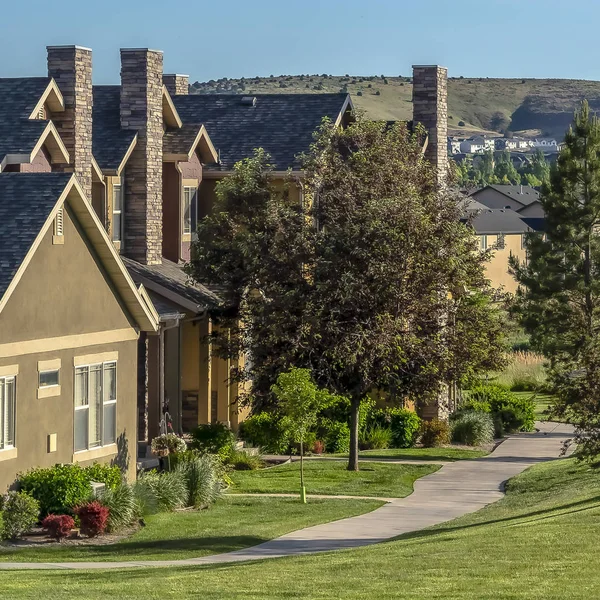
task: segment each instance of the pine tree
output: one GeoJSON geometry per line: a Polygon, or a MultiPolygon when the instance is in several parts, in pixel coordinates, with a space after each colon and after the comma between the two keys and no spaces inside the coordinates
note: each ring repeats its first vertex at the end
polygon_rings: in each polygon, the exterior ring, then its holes
{"type": "Polygon", "coordinates": [[[600,121],[590,114],[587,102],[583,102],[565,139],[565,144],[550,175],[550,182],[542,187],[541,201],[546,217],[545,236],[529,234],[527,242],[528,264],[511,261],[512,270],[522,286],[517,294],[515,311],[525,328],[531,335],[532,345],[549,359],[549,374],[558,398],[554,410],[557,415],[568,418],[577,425],[576,435],[587,455],[600,454],[600,345],[598,341],[600,330],[600,239],[598,232],[600,225],[600,121]]]}

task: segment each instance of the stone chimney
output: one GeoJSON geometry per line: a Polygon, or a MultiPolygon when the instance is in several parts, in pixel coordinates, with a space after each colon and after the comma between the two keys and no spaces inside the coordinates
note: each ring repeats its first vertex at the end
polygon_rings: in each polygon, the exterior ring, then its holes
{"type": "Polygon", "coordinates": [[[77,46],[47,46],[48,75],[54,78],[63,96],[65,104],[65,112],[52,114],[52,119],[70,155],[71,164],[62,166],[64,171],[75,173],[87,197],[91,203],[92,193],[92,106],[93,102],[92,87],[92,53],[90,49],[77,46]]]}
{"type": "Polygon", "coordinates": [[[436,168],[436,178],[439,185],[446,181],[448,170],[447,137],[447,69],[436,65],[432,66],[414,65],[413,70],[413,123],[422,123],[428,133],[428,143],[425,156],[436,168]]]}
{"type": "Polygon", "coordinates": [[[124,254],[143,264],[160,264],[162,260],[162,172],[163,144],[162,82],[163,56],[161,51],[145,49],[121,49],[121,78],[120,119],[122,128],[136,131],[138,135],[137,144],[125,168],[125,229],[124,254]]]}
{"type": "Polygon", "coordinates": [[[164,74],[163,77],[163,82],[169,92],[170,96],[181,95],[188,95],[189,91],[189,76],[180,74],[164,74]]]}

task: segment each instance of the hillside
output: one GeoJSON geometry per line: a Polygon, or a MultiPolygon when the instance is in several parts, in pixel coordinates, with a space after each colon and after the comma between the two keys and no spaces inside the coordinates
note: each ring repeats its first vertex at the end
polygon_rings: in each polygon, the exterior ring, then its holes
{"type": "MultiPolygon", "coordinates": [[[[449,78],[449,133],[456,135],[465,135],[477,132],[501,132],[508,126],[511,131],[525,131],[527,135],[544,135],[561,137],[571,121],[574,109],[582,99],[587,98],[593,109],[600,110],[600,81],[556,79],[529,79],[449,78]],[[459,127],[461,120],[465,125],[459,127]]],[[[191,93],[312,93],[348,91],[356,107],[364,110],[371,118],[387,120],[409,120],[412,114],[411,100],[412,86],[410,78],[404,77],[363,76],[302,75],[298,76],[276,76],[265,78],[212,80],[208,82],[194,82],[191,93]]]]}

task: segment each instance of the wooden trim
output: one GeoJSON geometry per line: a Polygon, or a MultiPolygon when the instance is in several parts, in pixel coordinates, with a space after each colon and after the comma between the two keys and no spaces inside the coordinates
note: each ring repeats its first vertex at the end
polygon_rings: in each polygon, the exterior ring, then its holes
{"type": "Polygon", "coordinates": [[[0,377],[4,377],[17,376],[19,373],[19,365],[9,365],[7,366],[0,366],[0,377]]]}
{"type": "Polygon", "coordinates": [[[37,366],[38,372],[45,371],[53,370],[57,370],[61,368],[61,358],[55,359],[42,361],[38,361],[37,366]]]}
{"type": "Polygon", "coordinates": [[[132,141],[121,162],[118,168],[115,175],[120,176],[136,145],[137,144],[138,134],[136,133],[132,141]]]}
{"type": "Polygon", "coordinates": [[[49,121],[47,126],[34,147],[29,158],[29,163],[31,163],[43,145],[46,144],[50,153],[52,162],[68,164],[70,163],[70,158],[69,153],[52,121],[49,121]]]}
{"type": "Polygon", "coordinates": [[[74,463],[87,461],[114,455],[118,453],[118,448],[116,444],[112,444],[100,447],[87,450],[78,451],[73,454],[72,461],[74,463]]]}
{"type": "Polygon", "coordinates": [[[9,448],[11,449],[0,450],[0,462],[13,459],[16,459],[18,455],[17,450],[17,448],[9,448]]]}
{"type": "Polygon", "coordinates": [[[170,94],[163,83],[162,97],[163,119],[167,126],[173,127],[178,129],[182,127],[182,122],[179,116],[170,94]]]}
{"type": "Polygon", "coordinates": [[[107,362],[114,361],[118,361],[118,351],[111,351],[113,352],[108,352],[91,354],[78,356],[74,357],[73,361],[74,367],[85,365],[107,362]]]}
{"type": "Polygon", "coordinates": [[[47,103],[49,105],[51,112],[64,112],[65,108],[64,99],[55,80],[51,79],[46,89],[32,111],[29,117],[30,120],[35,120],[42,106],[47,103]]]}
{"type": "Polygon", "coordinates": [[[60,384],[55,386],[50,386],[46,387],[38,388],[37,393],[37,398],[40,399],[59,396],[61,395],[61,388],[60,384]]]}
{"type": "Polygon", "coordinates": [[[138,333],[132,328],[125,328],[116,330],[104,331],[84,334],[80,334],[33,340],[0,344],[0,358],[7,358],[45,352],[54,352],[62,350],[81,348],[98,345],[136,340],[138,339],[138,333]]]}

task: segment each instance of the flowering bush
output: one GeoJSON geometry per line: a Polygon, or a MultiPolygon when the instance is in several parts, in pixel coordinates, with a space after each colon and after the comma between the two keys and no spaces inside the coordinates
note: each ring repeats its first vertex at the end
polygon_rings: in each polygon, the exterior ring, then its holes
{"type": "Polygon", "coordinates": [[[69,515],[60,515],[50,514],[43,519],[42,524],[43,529],[46,530],[51,537],[59,541],[67,537],[75,525],[73,518],[69,515]]]}
{"type": "Polygon", "coordinates": [[[166,456],[170,454],[183,452],[187,449],[187,445],[185,441],[173,433],[167,433],[156,437],[152,440],[151,447],[153,453],[158,456],[166,456]]]}
{"type": "Polygon", "coordinates": [[[109,508],[97,501],[91,501],[79,506],[75,508],[75,514],[80,518],[80,530],[82,534],[92,538],[104,533],[107,527],[109,516],[109,508]]]}

